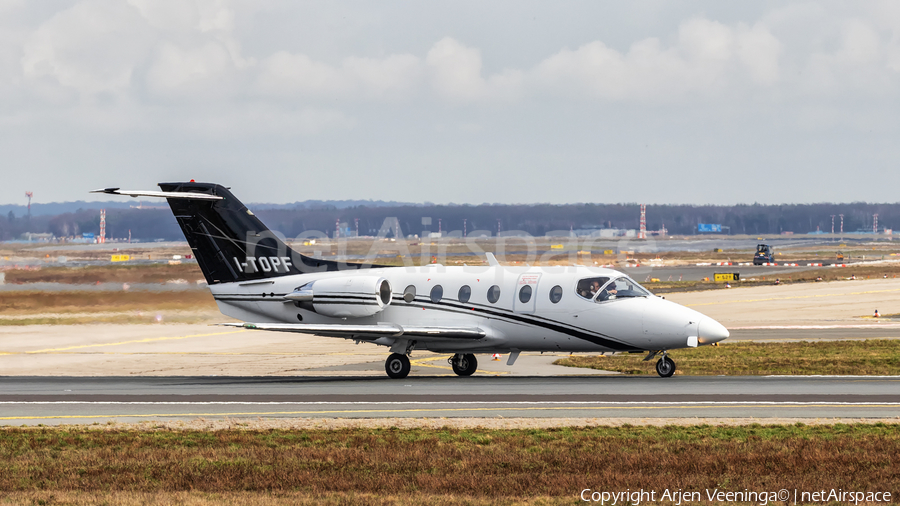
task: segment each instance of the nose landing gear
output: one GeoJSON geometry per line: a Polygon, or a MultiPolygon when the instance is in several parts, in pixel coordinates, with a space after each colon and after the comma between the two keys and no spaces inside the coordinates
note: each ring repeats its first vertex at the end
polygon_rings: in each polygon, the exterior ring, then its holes
{"type": "Polygon", "coordinates": [[[656,370],[660,377],[665,377],[663,378],[671,377],[674,373],[676,369],[675,361],[668,357],[666,350],[658,351],[660,350],[651,350],[643,360],[644,361],[648,361],[660,354],[663,356],[656,362],[656,370]]]}
{"type": "Polygon", "coordinates": [[[659,376],[664,378],[671,377],[674,373],[676,369],[675,362],[664,353],[663,357],[658,360],[656,364],[656,370],[659,376]]]}
{"type": "Polygon", "coordinates": [[[472,354],[456,354],[448,360],[454,372],[459,376],[471,376],[477,369],[477,358],[472,354]]]}

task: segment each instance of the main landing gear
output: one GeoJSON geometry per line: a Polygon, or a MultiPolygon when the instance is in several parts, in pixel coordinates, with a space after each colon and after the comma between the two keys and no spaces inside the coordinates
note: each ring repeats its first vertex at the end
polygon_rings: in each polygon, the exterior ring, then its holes
{"type": "MultiPolygon", "coordinates": [[[[411,366],[408,356],[404,354],[394,353],[387,358],[385,365],[385,369],[388,376],[393,379],[402,379],[407,377],[410,372],[411,366]]],[[[477,369],[477,358],[472,354],[455,354],[448,360],[455,374],[459,376],[471,376],[477,369]]]]}
{"type": "Polygon", "coordinates": [[[393,379],[403,379],[410,373],[411,365],[408,357],[404,354],[392,353],[387,359],[385,363],[385,369],[389,377],[393,379]]]}
{"type": "Polygon", "coordinates": [[[662,355],[664,356],[658,360],[656,364],[656,370],[660,377],[666,378],[672,376],[676,370],[676,366],[674,361],[666,355],[662,355]]]}
{"type": "Polygon", "coordinates": [[[472,354],[456,354],[448,360],[455,374],[459,376],[471,376],[477,369],[477,358],[472,354]]]}

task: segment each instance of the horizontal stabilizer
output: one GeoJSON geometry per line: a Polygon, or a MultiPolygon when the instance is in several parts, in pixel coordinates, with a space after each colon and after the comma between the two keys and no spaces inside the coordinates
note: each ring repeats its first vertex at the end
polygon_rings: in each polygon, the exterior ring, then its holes
{"type": "Polygon", "coordinates": [[[396,324],[382,325],[311,324],[267,323],[222,323],[221,325],[256,330],[261,330],[302,333],[322,336],[347,338],[372,339],[380,337],[395,337],[414,338],[418,340],[471,339],[485,338],[486,334],[481,328],[402,326],[396,324]]]}
{"type": "Polygon", "coordinates": [[[114,195],[120,195],[134,197],[146,197],[169,198],[187,199],[208,200],[222,200],[223,197],[204,193],[184,192],[170,192],[146,190],[122,190],[118,188],[107,188],[90,191],[90,193],[100,193],[114,195]]]}

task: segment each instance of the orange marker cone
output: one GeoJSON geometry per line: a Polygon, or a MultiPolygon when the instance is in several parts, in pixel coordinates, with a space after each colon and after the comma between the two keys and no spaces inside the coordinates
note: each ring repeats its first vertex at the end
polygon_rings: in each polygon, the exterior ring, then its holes
{"type": "Polygon", "coordinates": [[[498,353],[496,353],[492,355],[492,361],[500,361],[501,357],[502,356],[498,353]]]}
{"type": "Polygon", "coordinates": [[[880,317],[880,315],[877,309],[875,309],[874,313],[874,317],[876,318],[880,317]]]}

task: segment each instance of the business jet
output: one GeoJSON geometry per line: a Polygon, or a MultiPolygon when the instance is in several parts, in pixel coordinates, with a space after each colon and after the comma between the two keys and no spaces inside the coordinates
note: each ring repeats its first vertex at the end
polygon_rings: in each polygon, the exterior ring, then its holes
{"type": "Polygon", "coordinates": [[[659,356],[655,369],[661,377],[672,377],[677,365],[668,355],[671,350],[714,344],[730,336],[726,327],[698,312],[656,296],[625,275],[615,270],[583,267],[504,267],[488,252],[488,266],[444,266],[398,267],[310,258],[291,249],[226,188],[217,184],[192,182],[160,183],[161,191],[136,191],[107,188],[93,192],[134,197],[165,197],[190,246],[221,312],[244,323],[222,324],[257,330],[290,332],[348,339],[389,347],[391,353],[384,364],[389,378],[405,378],[410,372],[409,356],[414,349],[452,355],[449,362],[457,376],[470,376],[478,369],[475,354],[509,354],[507,365],[513,365],[521,352],[620,352],[647,353],[645,362],[659,356]]]}

